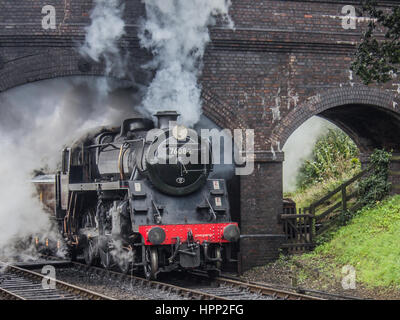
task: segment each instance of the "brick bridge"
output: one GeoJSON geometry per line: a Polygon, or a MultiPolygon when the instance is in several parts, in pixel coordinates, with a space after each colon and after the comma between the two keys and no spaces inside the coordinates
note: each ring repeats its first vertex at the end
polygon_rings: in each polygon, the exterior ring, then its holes
{"type": "MultiPolygon", "coordinates": [[[[205,115],[224,128],[254,128],[256,133],[256,161],[254,174],[240,178],[240,220],[242,233],[250,236],[241,240],[244,270],[264,263],[276,257],[281,240],[282,228],[276,221],[282,206],[282,165],[284,155],[281,149],[292,132],[313,115],[318,115],[333,122],[351,136],[365,156],[377,147],[385,147],[399,153],[400,113],[400,81],[386,84],[382,87],[364,87],[349,70],[356,43],[360,38],[365,22],[360,19],[352,20],[356,29],[344,29],[342,25],[342,8],[346,5],[356,5],[358,1],[330,0],[326,1],[310,0],[232,0],[231,15],[237,28],[233,31],[220,26],[211,30],[212,42],[207,49],[202,80],[205,115]]],[[[19,0],[2,0],[0,4],[0,92],[31,82],[57,77],[87,75],[97,76],[104,74],[104,66],[82,60],[76,50],[76,43],[84,39],[84,27],[88,25],[92,0],[19,0]],[[43,30],[41,23],[43,17],[42,8],[50,3],[56,10],[56,29],[43,30]]],[[[128,0],[126,4],[125,16],[127,36],[120,43],[121,48],[130,52],[133,65],[139,65],[148,58],[148,54],[140,49],[136,35],[138,19],[145,14],[140,0],[128,0]]],[[[400,190],[400,175],[393,175],[394,191],[400,190]]],[[[392,162],[392,171],[400,171],[400,160],[392,162]]],[[[383,6],[396,3],[392,1],[381,1],[383,6]]]]}

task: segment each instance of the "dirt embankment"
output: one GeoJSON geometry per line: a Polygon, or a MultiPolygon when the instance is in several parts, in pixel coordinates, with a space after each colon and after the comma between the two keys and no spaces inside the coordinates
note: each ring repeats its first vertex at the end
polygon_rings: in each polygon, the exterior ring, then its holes
{"type": "Polygon", "coordinates": [[[335,268],[326,270],[326,265],[330,264],[326,261],[321,261],[305,259],[300,256],[282,258],[275,262],[262,267],[253,268],[243,274],[242,278],[247,280],[269,284],[279,285],[284,289],[292,289],[296,288],[303,289],[308,289],[327,292],[340,295],[370,299],[400,300],[400,290],[396,288],[384,288],[380,287],[370,288],[357,281],[357,277],[355,277],[355,289],[343,289],[342,281],[350,287],[352,283],[346,280],[346,273],[342,274],[342,270],[335,268]],[[324,264],[324,268],[318,267],[324,264]]]}

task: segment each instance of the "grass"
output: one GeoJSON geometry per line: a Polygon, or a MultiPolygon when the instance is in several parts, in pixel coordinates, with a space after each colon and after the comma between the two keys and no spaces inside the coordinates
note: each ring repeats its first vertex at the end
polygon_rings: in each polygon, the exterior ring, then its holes
{"type": "Polygon", "coordinates": [[[367,207],[361,210],[349,224],[340,228],[332,235],[332,239],[316,248],[313,252],[297,257],[302,263],[317,266],[326,272],[335,272],[340,274],[342,266],[349,265],[355,267],[357,280],[368,286],[375,287],[391,287],[400,289],[400,195],[389,198],[377,204],[373,208],[367,207]]]}
{"type": "MultiPolygon", "coordinates": [[[[297,208],[305,208],[309,207],[312,203],[320,199],[331,191],[332,191],[346,181],[350,179],[361,171],[360,167],[357,167],[343,173],[339,179],[334,177],[327,179],[320,183],[317,183],[306,188],[299,189],[295,192],[291,193],[285,193],[284,197],[290,198],[296,202],[297,208]]],[[[340,201],[341,197],[340,191],[335,196],[331,198],[329,203],[325,203],[325,204],[321,206],[321,209],[326,209],[326,207],[340,201]]],[[[354,191],[356,187],[355,183],[350,186],[348,190],[348,194],[354,191]]]]}

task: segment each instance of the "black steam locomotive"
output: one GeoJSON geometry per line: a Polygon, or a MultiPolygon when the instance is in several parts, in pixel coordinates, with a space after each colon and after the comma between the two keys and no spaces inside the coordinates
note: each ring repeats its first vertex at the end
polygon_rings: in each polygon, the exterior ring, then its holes
{"type": "Polygon", "coordinates": [[[118,267],[124,272],[143,270],[147,278],[156,278],[159,273],[179,269],[202,269],[214,275],[219,273],[223,262],[231,261],[231,247],[240,237],[237,223],[232,222],[225,179],[210,179],[209,174],[213,169],[211,143],[197,136],[195,130],[175,124],[179,114],[173,111],[157,112],[158,126],[154,126],[153,121],[140,117],[125,120],[120,128],[103,128],[80,139],[62,152],[62,170],[55,175],[55,214],[72,257],[83,254],[86,264],[99,264],[106,268],[118,267]]]}

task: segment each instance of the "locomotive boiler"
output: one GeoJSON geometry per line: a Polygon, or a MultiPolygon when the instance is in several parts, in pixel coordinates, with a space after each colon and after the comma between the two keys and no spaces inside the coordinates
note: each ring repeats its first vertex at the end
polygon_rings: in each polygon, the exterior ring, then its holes
{"type": "Polygon", "coordinates": [[[155,279],[159,273],[180,269],[202,269],[213,275],[219,274],[224,261],[233,261],[230,248],[240,237],[238,225],[231,218],[227,187],[224,179],[210,178],[210,173],[213,169],[211,145],[209,141],[198,136],[195,130],[176,124],[179,114],[173,111],[164,111],[156,114],[158,121],[157,126],[150,120],[139,117],[124,120],[120,128],[102,128],[83,137],[62,152],[62,169],[55,176],[55,216],[68,247],[72,258],[82,254],[88,265],[99,264],[106,268],[118,267],[125,272],[143,270],[147,278],[155,279]]]}

